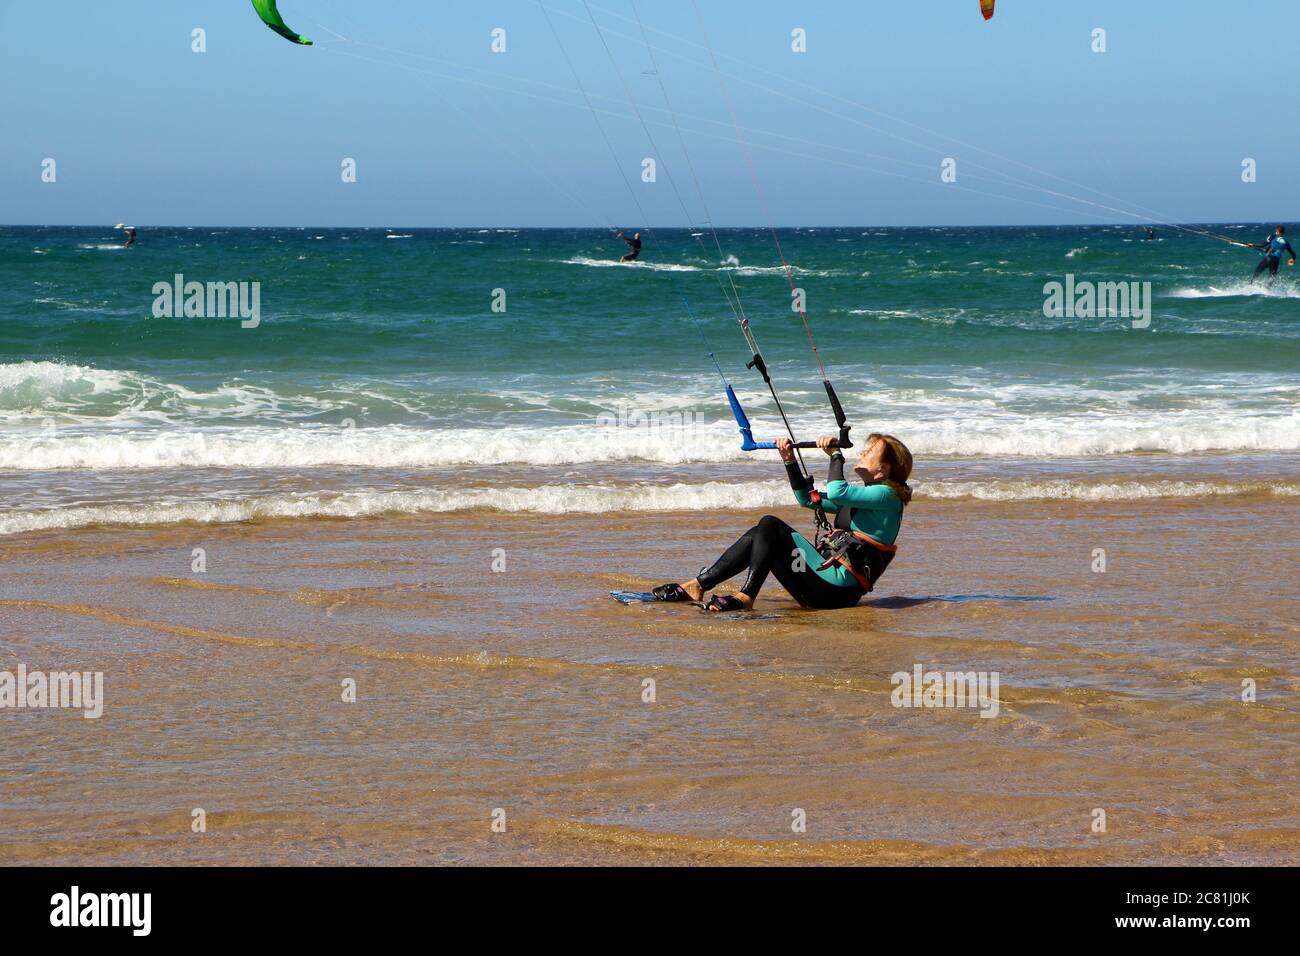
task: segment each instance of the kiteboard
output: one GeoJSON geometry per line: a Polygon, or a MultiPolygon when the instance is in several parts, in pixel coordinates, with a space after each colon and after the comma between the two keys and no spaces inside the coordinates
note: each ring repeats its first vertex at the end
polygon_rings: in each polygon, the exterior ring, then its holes
{"type": "Polygon", "coordinates": [[[651,603],[657,600],[651,592],[644,592],[621,590],[608,592],[613,598],[623,604],[651,603]]]}

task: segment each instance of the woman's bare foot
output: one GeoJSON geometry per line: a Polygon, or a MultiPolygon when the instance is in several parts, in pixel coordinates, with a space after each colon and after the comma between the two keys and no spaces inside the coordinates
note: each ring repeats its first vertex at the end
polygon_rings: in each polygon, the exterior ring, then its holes
{"type": "Polygon", "coordinates": [[[696,578],[680,584],[684,591],[690,596],[693,601],[698,602],[702,601],[704,596],[704,590],[696,578]]]}

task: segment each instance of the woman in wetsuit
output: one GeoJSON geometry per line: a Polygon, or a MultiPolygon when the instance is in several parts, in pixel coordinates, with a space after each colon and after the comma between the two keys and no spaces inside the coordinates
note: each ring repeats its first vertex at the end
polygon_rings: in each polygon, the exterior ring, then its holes
{"type": "MultiPolygon", "coordinates": [[[[829,437],[818,438],[817,445],[830,456],[827,488],[820,496],[822,509],[836,518],[832,542],[840,542],[828,555],[818,551],[813,543],[776,516],[768,515],[738,539],[715,563],[688,582],[661,585],[652,592],[662,601],[703,601],[705,592],[743,571],[749,572],[738,596],[714,595],[705,607],[713,611],[750,610],[770,571],[803,607],[825,609],[850,607],[860,600],[891,561],[904,507],[912,496],[907,481],[912,468],[912,453],[896,438],[889,435],[871,434],[853,470],[865,481],[863,486],[850,485],[844,478],[845,458],[829,437]]],[[[806,508],[816,508],[788,438],[777,441],[797,503],[806,508]]]]}

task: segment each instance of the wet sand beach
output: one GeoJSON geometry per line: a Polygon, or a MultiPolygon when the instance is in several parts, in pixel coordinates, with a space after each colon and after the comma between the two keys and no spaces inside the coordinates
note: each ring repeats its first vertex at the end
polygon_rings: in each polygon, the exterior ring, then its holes
{"type": "MultiPolygon", "coordinates": [[[[1295,676],[1297,509],[1289,499],[1244,495],[1210,500],[959,502],[920,499],[910,508],[898,558],[868,601],[850,611],[802,611],[771,581],[754,614],[708,616],[688,606],[619,606],[606,592],[689,577],[764,512],[526,515],[489,512],[62,530],[0,537],[0,628],[6,636],[6,667],[104,672],[104,711],[98,720],[65,709],[6,713],[0,860],[6,864],[588,863],[1101,864],[1294,864],[1300,861],[1300,683],[1295,676]],[[891,674],[924,670],[997,672],[998,709],[894,707],[891,674]],[[194,808],[206,811],[206,833],[191,832],[194,808]],[[1258,700],[1242,702],[1245,680],[1256,682],[1258,700]],[[356,681],[356,703],[342,701],[346,679],[356,681]],[[194,548],[203,549],[206,571],[193,572],[194,548]],[[1096,548],[1105,549],[1106,571],[1094,571],[1096,548]]],[[[807,512],[772,509],[800,528],[807,512]]]]}

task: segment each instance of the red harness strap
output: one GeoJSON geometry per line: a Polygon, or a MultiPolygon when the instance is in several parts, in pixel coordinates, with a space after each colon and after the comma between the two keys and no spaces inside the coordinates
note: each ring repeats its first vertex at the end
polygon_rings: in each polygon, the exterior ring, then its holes
{"type": "Polygon", "coordinates": [[[863,589],[864,593],[869,593],[874,589],[870,579],[853,568],[851,563],[846,555],[834,559],[839,563],[856,579],[863,589]]]}
{"type": "Polygon", "coordinates": [[[892,553],[897,551],[897,544],[889,545],[883,544],[867,534],[851,529],[849,529],[854,536],[883,551],[892,553]]]}
{"type": "MultiPolygon", "coordinates": [[[[858,582],[862,587],[865,593],[870,593],[873,589],[873,585],[870,579],[856,570],[849,559],[847,554],[843,554],[824,563],[821,569],[826,568],[833,561],[840,563],[858,582]]],[[[867,534],[851,529],[844,529],[860,540],[884,552],[893,553],[897,551],[897,545],[885,545],[867,534]]]]}

